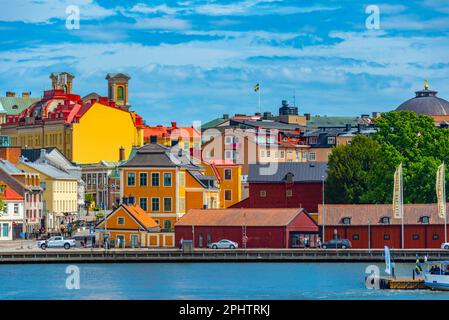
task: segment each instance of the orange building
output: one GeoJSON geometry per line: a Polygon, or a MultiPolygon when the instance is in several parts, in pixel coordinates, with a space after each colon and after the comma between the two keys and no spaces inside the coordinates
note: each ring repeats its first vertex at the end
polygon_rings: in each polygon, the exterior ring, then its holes
{"type": "Polygon", "coordinates": [[[228,208],[236,203],[241,201],[242,197],[242,169],[241,165],[235,163],[231,161],[221,160],[210,161],[210,162],[205,161],[201,164],[205,167],[207,175],[214,175],[218,181],[219,197],[219,208],[228,208]]]}
{"type": "Polygon", "coordinates": [[[159,233],[160,229],[158,225],[147,213],[137,206],[127,205],[122,204],[96,225],[96,229],[99,234],[99,238],[102,244],[105,234],[108,234],[111,245],[122,248],[129,247],[137,248],[142,247],[173,246],[173,235],[169,234],[159,233]]]}
{"type": "Polygon", "coordinates": [[[159,225],[163,232],[174,232],[174,223],[191,208],[219,208],[219,191],[215,184],[215,177],[204,175],[205,169],[192,161],[187,153],[177,147],[171,148],[160,144],[152,143],[137,149],[134,155],[126,162],[120,166],[121,184],[121,197],[124,203],[137,205],[150,215],[159,225]]]}

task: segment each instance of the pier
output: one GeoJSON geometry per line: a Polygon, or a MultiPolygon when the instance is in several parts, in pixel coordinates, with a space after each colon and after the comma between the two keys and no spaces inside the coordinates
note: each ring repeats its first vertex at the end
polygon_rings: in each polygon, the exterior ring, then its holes
{"type": "MultiPolygon", "coordinates": [[[[176,249],[113,249],[105,251],[104,249],[49,249],[45,250],[37,249],[17,249],[15,250],[0,251],[0,263],[4,264],[11,263],[97,263],[102,262],[106,263],[123,262],[384,262],[384,249],[368,250],[352,249],[340,250],[330,249],[326,250],[320,249],[244,249],[228,250],[196,249],[191,252],[186,252],[176,249]]],[[[395,262],[416,262],[416,255],[422,257],[427,256],[429,260],[449,260],[449,251],[432,249],[422,250],[407,249],[405,250],[391,250],[391,255],[395,262]]]]}

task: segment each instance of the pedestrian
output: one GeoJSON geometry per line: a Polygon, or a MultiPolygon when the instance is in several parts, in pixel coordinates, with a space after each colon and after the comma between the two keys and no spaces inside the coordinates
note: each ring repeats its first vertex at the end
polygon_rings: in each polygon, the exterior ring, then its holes
{"type": "Polygon", "coordinates": [[[320,248],[321,248],[322,242],[321,244],[321,239],[319,236],[317,239],[317,247],[320,248]]]}
{"type": "Polygon", "coordinates": [[[95,248],[95,241],[96,243],[95,234],[92,238],[92,248],[95,248]]]}
{"type": "Polygon", "coordinates": [[[84,247],[87,247],[87,237],[84,237],[84,247]]]}
{"type": "Polygon", "coordinates": [[[181,238],[179,244],[179,249],[183,249],[183,238],[181,238]]]}
{"type": "Polygon", "coordinates": [[[116,242],[117,246],[117,248],[120,248],[120,238],[117,238],[116,242]]]}

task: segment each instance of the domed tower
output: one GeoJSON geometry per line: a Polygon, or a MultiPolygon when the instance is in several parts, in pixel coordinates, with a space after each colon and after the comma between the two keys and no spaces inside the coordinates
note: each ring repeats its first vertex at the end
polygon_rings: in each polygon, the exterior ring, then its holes
{"type": "Polygon", "coordinates": [[[52,81],[52,86],[53,90],[64,90],[65,93],[71,94],[72,92],[73,82],[74,76],[71,74],[67,72],[58,72],[60,73],[53,72],[55,73],[51,73],[50,78],[52,81]]]}
{"type": "Polygon", "coordinates": [[[401,104],[396,110],[407,110],[412,111],[418,114],[433,116],[441,117],[442,116],[449,116],[449,102],[441,98],[437,97],[437,91],[429,90],[428,82],[426,79],[425,83],[424,90],[414,92],[417,95],[413,98],[401,104]]]}

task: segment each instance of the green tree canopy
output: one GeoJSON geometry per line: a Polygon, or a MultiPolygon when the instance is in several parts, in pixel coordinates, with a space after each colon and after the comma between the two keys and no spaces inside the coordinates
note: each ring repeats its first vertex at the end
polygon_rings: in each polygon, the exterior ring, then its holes
{"type": "Polygon", "coordinates": [[[448,164],[449,156],[449,130],[438,128],[429,116],[418,115],[409,111],[392,111],[384,114],[374,122],[378,130],[373,138],[365,137],[361,139],[357,136],[351,145],[338,147],[333,150],[329,163],[329,172],[327,182],[327,194],[328,201],[338,203],[391,203],[393,190],[393,176],[396,168],[402,161],[404,178],[404,203],[432,203],[436,201],[435,182],[437,168],[443,160],[448,164]]]}

